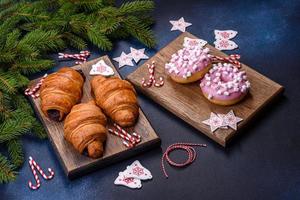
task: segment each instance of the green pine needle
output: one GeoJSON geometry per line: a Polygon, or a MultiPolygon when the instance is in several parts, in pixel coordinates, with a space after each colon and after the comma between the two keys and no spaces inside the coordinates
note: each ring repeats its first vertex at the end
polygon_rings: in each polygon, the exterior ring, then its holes
{"type": "Polygon", "coordinates": [[[0,155],[0,183],[6,183],[12,181],[14,181],[16,178],[17,172],[16,174],[15,168],[8,160],[6,157],[1,154],[0,155]]]}
{"type": "Polygon", "coordinates": [[[23,165],[24,159],[24,155],[22,149],[22,144],[20,139],[15,139],[7,142],[8,151],[10,159],[11,159],[11,163],[17,168],[18,168],[23,165]]]}
{"type": "MultiPolygon", "coordinates": [[[[10,119],[5,121],[1,124],[0,125],[0,143],[3,143],[13,139],[15,139],[19,137],[27,132],[31,129],[32,125],[32,124],[28,119],[24,117],[18,116],[18,118],[16,119],[10,119]]],[[[26,117],[28,117],[27,115],[26,117]]]]}
{"type": "Polygon", "coordinates": [[[127,2],[122,5],[119,10],[119,11],[121,14],[125,14],[130,15],[128,14],[138,15],[142,12],[148,12],[153,10],[154,8],[154,3],[153,1],[143,0],[141,1],[137,1],[127,2]]]}

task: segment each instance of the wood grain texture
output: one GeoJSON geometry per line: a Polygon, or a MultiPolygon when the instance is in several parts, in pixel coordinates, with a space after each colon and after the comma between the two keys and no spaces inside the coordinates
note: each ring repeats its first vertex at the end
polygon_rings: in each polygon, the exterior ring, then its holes
{"type": "MultiPolygon", "coordinates": [[[[228,141],[235,135],[237,131],[230,129],[218,129],[213,134],[210,130],[210,127],[202,123],[202,121],[208,119],[211,112],[220,113],[226,113],[233,109],[236,115],[244,119],[243,121],[238,124],[238,129],[240,129],[247,124],[249,120],[253,118],[258,111],[259,111],[275,97],[283,91],[283,87],[277,83],[271,80],[244,64],[242,64],[242,70],[246,71],[248,77],[251,84],[251,88],[249,93],[243,101],[235,105],[229,106],[221,106],[210,103],[203,95],[199,86],[199,82],[188,84],[180,84],[173,81],[167,75],[164,69],[165,63],[169,62],[171,55],[178,51],[182,46],[184,37],[197,38],[197,37],[189,33],[185,32],[161,50],[155,55],[127,77],[127,79],[135,85],[137,89],[151,98],[156,102],[200,131],[218,143],[225,147],[228,141]],[[164,86],[160,88],[154,87],[146,88],[141,85],[141,81],[144,76],[147,80],[148,74],[147,64],[151,64],[154,59],[156,63],[155,74],[156,77],[162,76],[165,80],[164,86]]],[[[227,55],[208,44],[206,45],[210,50],[211,54],[223,57],[227,55]]]]}
{"type": "MultiPolygon", "coordinates": [[[[133,148],[127,149],[122,143],[121,139],[113,135],[109,134],[106,142],[104,156],[98,159],[93,159],[79,154],[73,147],[73,146],[66,141],[63,136],[63,122],[55,122],[46,118],[42,112],[40,106],[40,99],[34,99],[30,98],[36,112],[43,124],[48,134],[50,140],[60,160],[65,172],[69,178],[74,178],[97,169],[142,152],[148,149],[160,145],[160,139],[157,135],[141,109],[140,110],[140,115],[135,126],[131,128],[142,136],[142,142],[133,148]]],[[[120,77],[119,73],[118,73],[108,57],[104,56],[81,65],[74,66],[73,68],[82,70],[86,77],[84,85],[82,102],[87,102],[92,99],[91,92],[90,81],[92,76],[88,75],[92,65],[102,59],[114,69],[115,75],[120,77]]],[[[36,83],[39,79],[31,81],[31,84],[36,83]]],[[[109,122],[109,127],[112,125],[109,122]]]]}

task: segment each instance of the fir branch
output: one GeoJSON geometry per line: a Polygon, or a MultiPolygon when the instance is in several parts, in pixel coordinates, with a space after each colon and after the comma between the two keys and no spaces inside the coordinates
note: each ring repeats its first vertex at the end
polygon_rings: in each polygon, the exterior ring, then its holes
{"type": "Polygon", "coordinates": [[[139,18],[132,16],[131,16],[124,20],[124,27],[127,32],[136,38],[141,42],[147,46],[150,47],[154,47],[155,45],[155,38],[154,34],[139,18]]]}
{"type": "Polygon", "coordinates": [[[15,139],[7,142],[7,146],[10,159],[12,164],[17,168],[18,168],[23,165],[24,159],[24,155],[22,149],[22,144],[20,139],[15,139]]]}
{"type": "Polygon", "coordinates": [[[19,45],[26,45],[24,44],[30,45],[28,44],[32,45],[32,47],[37,49],[41,51],[56,51],[61,49],[64,47],[64,43],[61,38],[57,31],[45,31],[37,29],[37,30],[32,31],[25,35],[20,42],[19,45]]]}
{"type": "Polygon", "coordinates": [[[78,6],[84,10],[84,11],[91,12],[99,9],[103,7],[104,5],[103,6],[103,1],[101,0],[73,0],[72,2],[77,6],[78,6]]]}
{"type": "Polygon", "coordinates": [[[36,120],[32,122],[32,130],[31,134],[33,134],[38,137],[38,138],[43,139],[47,138],[47,135],[44,128],[41,123],[36,120]]]}
{"type": "Polygon", "coordinates": [[[20,61],[11,66],[11,70],[16,71],[18,71],[22,73],[23,74],[31,74],[42,71],[43,70],[50,69],[54,64],[53,60],[37,59],[39,60],[30,60],[20,61]]]}
{"type": "Polygon", "coordinates": [[[89,39],[92,43],[98,47],[103,50],[110,50],[112,49],[112,45],[111,41],[107,38],[107,36],[102,33],[100,33],[94,26],[87,31],[87,35],[89,39]]]}
{"type": "Polygon", "coordinates": [[[16,174],[15,168],[8,160],[4,155],[0,154],[0,183],[6,183],[15,180],[16,178],[17,172],[16,174]]]}
{"type": "Polygon", "coordinates": [[[0,90],[9,94],[14,94],[16,92],[18,85],[18,81],[15,77],[14,78],[12,73],[2,73],[4,72],[0,73],[0,90]]]}
{"type": "Polygon", "coordinates": [[[73,47],[80,50],[85,49],[87,46],[86,42],[80,37],[74,34],[68,32],[66,33],[62,36],[62,37],[66,39],[71,47],[73,47]]]}
{"type": "Polygon", "coordinates": [[[20,116],[16,119],[10,119],[5,121],[0,124],[0,143],[6,142],[17,138],[23,134],[29,131],[32,126],[32,124],[27,118],[23,118],[20,116]]]}
{"type": "Polygon", "coordinates": [[[10,33],[7,35],[6,41],[4,47],[5,50],[11,50],[15,48],[19,37],[20,37],[21,34],[19,30],[17,29],[14,30],[10,33]]]}
{"type": "Polygon", "coordinates": [[[31,106],[28,101],[23,95],[19,94],[14,96],[14,100],[12,104],[15,110],[16,109],[21,109],[23,112],[28,114],[29,115],[33,116],[34,114],[34,113],[31,106]]]}
{"type": "Polygon", "coordinates": [[[119,13],[122,15],[126,14],[127,15],[140,15],[141,12],[148,12],[153,10],[154,8],[154,2],[152,1],[147,0],[143,0],[141,1],[137,1],[127,2],[122,5],[119,9],[119,13]]]}
{"type": "Polygon", "coordinates": [[[12,100],[9,95],[1,91],[0,92],[0,120],[2,121],[8,118],[13,109],[13,106],[11,104],[12,100]]]}

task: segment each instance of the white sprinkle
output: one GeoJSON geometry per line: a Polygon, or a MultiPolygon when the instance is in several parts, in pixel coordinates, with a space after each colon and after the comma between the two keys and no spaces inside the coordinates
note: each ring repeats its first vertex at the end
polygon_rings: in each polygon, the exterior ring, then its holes
{"type": "Polygon", "coordinates": [[[221,95],[222,93],[221,89],[220,91],[219,89],[217,92],[218,95],[221,95]]]}
{"type": "Polygon", "coordinates": [[[213,81],[214,83],[218,83],[219,79],[217,76],[213,81]]]}
{"type": "Polygon", "coordinates": [[[250,84],[251,85],[249,81],[246,81],[245,83],[247,88],[250,88],[250,84]]]}
{"type": "Polygon", "coordinates": [[[225,96],[229,96],[229,92],[227,91],[225,91],[224,94],[225,96]]]}
{"type": "Polygon", "coordinates": [[[235,87],[234,90],[236,92],[240,91],[239,90],[239,88],[235,87]]]}
{"type": "Polygon", "coordinates": [[[207,83],[206,81],[206,86],[210,86],[211,84],[211,82],[209,80],[207,83]]]}
{"type": "Polygon", "coordinates": [[[207,80],[210,81],[211,79],[212,78],[208,76],[204,78],[207,80]]]}
{"type": "Polygon", "coordinates": [[[187,77],[190,77],[191,76],[191,72],[189,70],[186,74],[187,77]]]}
{"type": "Polygon", "coordinates": [[[208,95],[208,99],[212,99],[213,96],[210,94],[208,95]]]}

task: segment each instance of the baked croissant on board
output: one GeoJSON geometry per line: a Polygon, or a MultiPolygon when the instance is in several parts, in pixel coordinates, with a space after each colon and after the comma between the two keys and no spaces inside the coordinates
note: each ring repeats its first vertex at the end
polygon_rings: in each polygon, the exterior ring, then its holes
{"type": "Polygon", "coordinates": [[[100,158],[103,154],[104,148],[104,144],[102,144],[106,141],[107,135],[107,130],[106,125],[107,121],[105,116],[102,112],[100,108],[96,105],[93,100],[87,103],[81,103],[74,106],[71,111],[67,116],[64,122],[64,135],[65,139],[73,145],[76,150],[82,154],[87,149],[88,156],[94,158],[100,158]]]}
{"type": "Polygon", "coordinates": [[[133,126],[135,123],[139,115],[139,106],[137,100],[136,92],[134,88],[128,81],[122,80],[117,77],[111,77],[107,78],[99,75],[94,77],[91,81],[91,85],[92,91],[95,97],[96,103],[105,113],[108,116],[116,123],[123,127],[133,126]]]}
{"type": "Polygon", "coordinates": [[[46,77],[42,85],[40,90],[41,108],[43,113],[49,118],[56,121],[62,121],[65,116],[69,113],[71,109],[76,103],[80,102],[82,95],[82,89],[84,82],[84,75],[79,71],[69,68],[65,67],[52,74],[46,77]]]}

